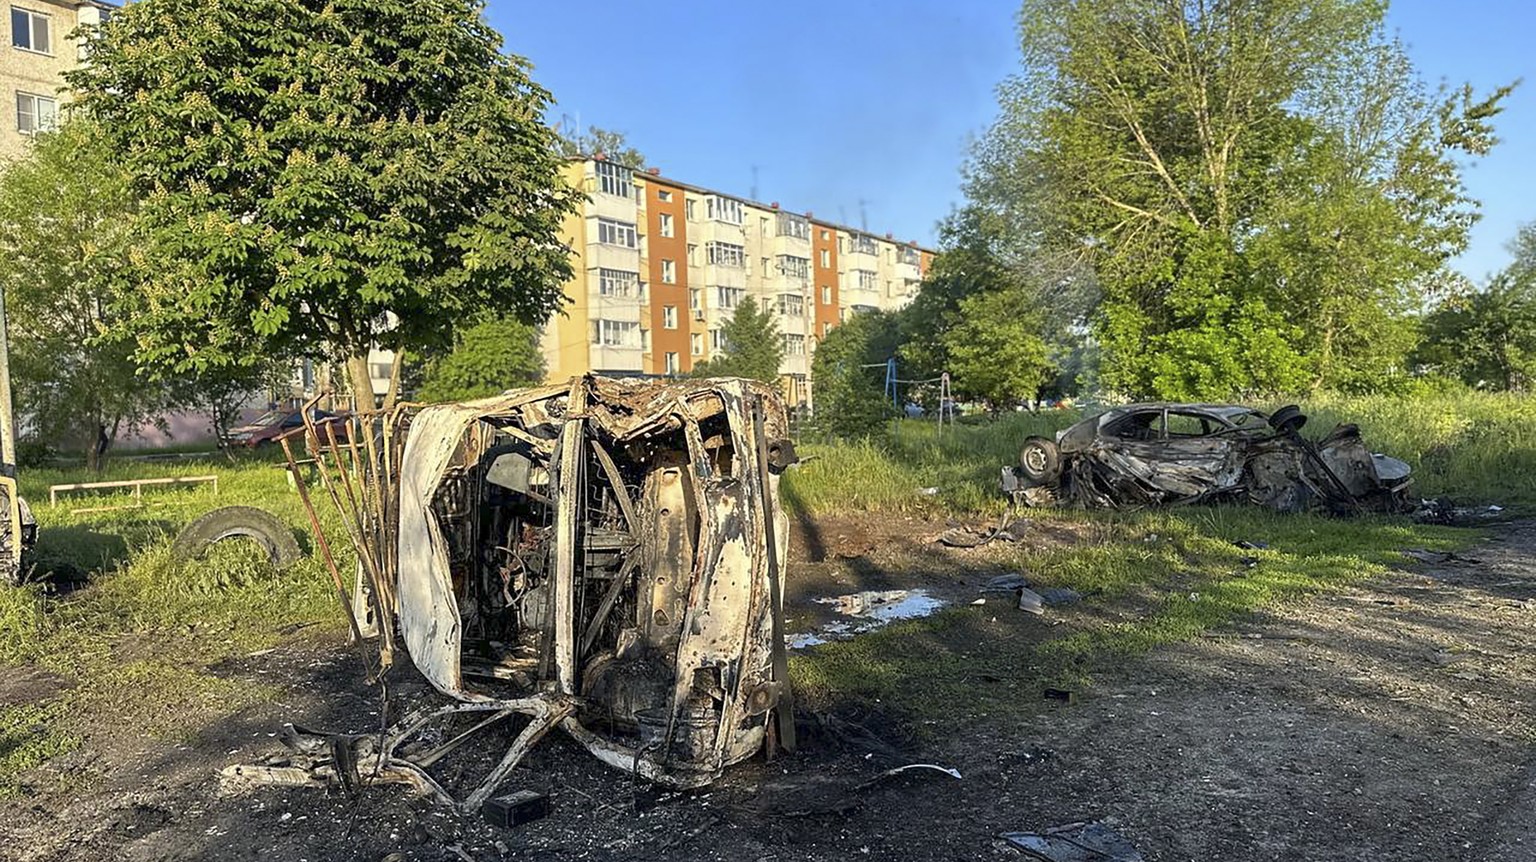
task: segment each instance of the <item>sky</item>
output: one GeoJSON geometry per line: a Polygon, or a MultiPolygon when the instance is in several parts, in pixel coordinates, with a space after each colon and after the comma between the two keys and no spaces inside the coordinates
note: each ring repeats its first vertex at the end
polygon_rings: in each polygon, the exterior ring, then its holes
{"type": "MultiPolygon", "coordinates": [[[[622,131],[653,165],[676,179],[767,202],[933,247],[939,222],[961,199],[960,170],[970,143],[996,114],[995,87],[1018,66],[1013,0],[779,0],[770,4],[722,0],[590,0],[574,5],[546,0],[489,0],[488,19],[504,36],[507,50],[532,60],[535,80],[555,95],[550,120],[622,131]]],[[[1477,283],[1509,262],[1504,245],[1522,222],[1536,220],[1536,67],[1526,50],[1536,19],[1536,4],[1521,0],[1395,0],[1387,18],[1427,83],[1471,84],[1481,92],[1526,77],[1496,122],[1502,144],[1463,173],[1470,195],[1482,202],[1483,215],[1456,267],[1477,283]]]]}

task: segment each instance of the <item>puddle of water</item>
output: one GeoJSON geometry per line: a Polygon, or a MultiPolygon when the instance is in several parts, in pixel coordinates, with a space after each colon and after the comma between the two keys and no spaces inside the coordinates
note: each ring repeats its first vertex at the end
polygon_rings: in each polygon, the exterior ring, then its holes
{"type": "Polygon", "coordinates": [[[868,591],[840,596],[819,598],[816,602],[833,606],[835,612],[846,619],[834,620],[811,631],[787,635],[786,641],[789,649],[800,649],[837,640],[844,640],[881,627],[893,621],[925,617],[945,606],[947,602],[932,596],[922,589],[907,590],[868,591]]]}

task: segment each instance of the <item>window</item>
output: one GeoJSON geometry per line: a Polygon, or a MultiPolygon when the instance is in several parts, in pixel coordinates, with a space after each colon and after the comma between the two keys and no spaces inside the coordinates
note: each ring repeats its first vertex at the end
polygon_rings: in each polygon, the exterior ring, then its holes
{"type": "Polygon", "coordinates": [[[678,328],[678,316],[676,306],[668,305],[663,307],[663,329],[674,330],[678,328]]]}
{"type": "Polygon", "coordinates": [[[57,127],[57,102],[52,98],[17,92],[17,130],[24,134],[31,134],[41,131],[50,131],[57,127]]]}
{"type": "Polygon", "coordinates": [[[659,214],[658,225],[659,236],[669,238],[674,237],[674,229],[673,218],[671,214],[663,213],[659,214]]]}
{"type": "Polygon", "coordinates": [[[676,268],[675,261],[670,259],[663,259],[661,262],[661,281],[665,284],[672,284],[676,283],[676,268]]]}
{"type": "Polygon", "coordinates": [[[639,292],[639,284],[638,273],[605,268],[599,268],[599,293],[603,296],[628,298],[638,296],[639,292]]]}
{"type": "Polygon", "coordinates": [[[860,290],[875,290],[877,286],[877,275],[874,271],[864,270],[854,270],[857,277],[857,285],[860,290]]]}
{"type": "Polygon", "coordinates": [[[877,244],[874,237],[867,235],[854,235],[849,237],[849,243],[850,251],[854,253],[867,254],[877,254],[877,244]]]}
{"type": "Polygon", "coordinates": [[[689,243],[687,247],[687,252],[688,264],[691,266],[698,266],[697,245],[689,243]]]}
{"type": "Polygon", "coordinates": [[[782,315],[800,317],[804,316],[804,302],[803,297],[797,294],[781,294],[777,300],[777,310],[782,315]]]}
{"type": "Polygon", "coordinates": [[[639,325],[634,322],[597,319],[592,321],[592,343],[602,346],[634,348],[640,346],[640,334],[639,325]]]}
{"type": "Polygon", "coordinates": [[[47,54],[51,53],[50,16],[12,6],[11,15],[14,47],[47,54]]]}
{"type": "Polygon", "coordinates": [[[662,202],[669,202],[673,199],[671,191],[659,189],[657,193],[658,200],[662,202]]]}
{"type": "Polygon", "coordinates": [[[703,307],[702,302],[702,290],[699,288],[690,288],[689,292],[690,308],[696,310],[702,311],[703,307]]]}
{"type": "Polygon", "coordinates": [[[710,329],[710,338],[711,350],[714,352],[722,352],[727,349],[726,342],[722,329],[710,329]]]}
{"type": "Polygon", "coordinates": [[[680,367],[679,354],[675,352],[665,352],[665,374],[676,374],[680,373],[680,367]]]}
{"type": "Polygon", "coordinates": [[[770,235],[770,219],[765,216],[760,218],[760,236],[767,237],[770,235]]]}
{"type": "Polygon", "coordinates": [[[825,241],[829,240],[830,236],[829,231],[825,230],[820,230],[820,236],[821,240],[825,241]]]}
{"type": "Polygon", "coordinates": [[[691,355],[696,356],[702,356],[704,349],[704,337],[702,333],[692,333],[690,336],[690,347],[691,355]]]}
{"type": "Polygon", "coordinates": [[[598,218],[598,241],[603,244],[615,245],[630,248],[636,248],[636,229],[635,224],[602,218],[598,218]]]}
{"type": "Polygon", "coordinates": [[[830,250],[824,248],[819,251],[820,261],[820,268],[830,268],[830,250]]]}
{"type": "Polygon", "coordinates": [[[778,217],[778,235],[801,239],[808,239],[810,234],[809,222],[803,217],[788,213],[781,212],[778,217]]]}
{"type": "Polygon", "coordinates": [[[745,290],[741,288],[732,288],[720,286],[717,289],[717,307],[724,310],[734,310],[745,297],[745,290]]]}
{"type": "Polygon", "coordinates": [[[761,259],[761,273],[763,277],[768,277],[770,273],[770,259],[765,257],[761,259]]]}
{"type": "Polygon", "coordinates": [[[796,334],[787,334],[783,336],[784,340],[784,349],[785,355],[792,356],[806,354],[805,336],[796,334]]]}
{"type": "Polygon", "coordinates": [[[810,259],[788,255],[779,255],[778,260],[778,269],[785,277],[804,280],[810,278],[810,259]]]}
{"type": "Polygon", "coordinates": [[[624,197],[633,197],[632,171],[616,163],[607,161],[597,161],[595,165],[595,171],[598,181],[599,190],[603,193],[624,197]]]}
{"type": "Polygon", "coordinates": [[[708,196],[706,200],[707,217],[713,220],[736,225],[741,225],[743,221],[742,205],[739,201],[719,196],[708,196]]]}
{"type": "Polygon", "coordinates": [[[707,260],[709,264],[741,269],[746,267],[746,256],[744,246],[713,241],[706,244],[707,260]]]}
{"type": "Polygon", "coordinates": [[[900,263],[910,265],[918,265],[920,258],[918,249],[911,247],[906,247],[901,250],[898,259],[900,263]]]}
{"type": "Polygon", "coordinates": [[[832,294],[831,287],[827,285],[823,285],[821,288],[821,303],[824,305],[828,305],[832,304],[832,294]]]}

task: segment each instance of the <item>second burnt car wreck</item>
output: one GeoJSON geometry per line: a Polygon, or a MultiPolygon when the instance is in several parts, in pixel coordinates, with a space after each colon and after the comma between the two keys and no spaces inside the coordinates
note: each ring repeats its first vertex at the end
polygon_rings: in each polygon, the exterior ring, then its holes
{"type": "Polygon", "coordinates": [[[1300,435],[1308,418],[1292,405],[1270,415],[1238,405],[1151,403],[1127,405],[1088,417],[1058,433],[1053,440],[1033,436],[1024,442],[1017,466],[1003,468],[1003,490],[1024,505],[1062,504],[1107,508],[1244,500],[1282,512],[1321,508],[1338,513],[1406,511],[1412,507],[1410,469],[1403,461],[1368,451],[1355,425],[1340,425],[1315,442],[1300,435]]]}
{"type": "Polygon", "coordinates": [[[355,785],[381,781],[406,783],[466,810],[478,810],[543,734],[559,728],[608,765],[664,785],[693,788],[711,782],[724,768],[765,748],[794,746],[781,608],[788,521],[778,505],[778,475],[795,460],[781,403],[766,385],[735,379],[665,382],[588,377],[561,386],[518,391],[478,401],[394,411],[340,441],[323,428],[310,430],[333,457],[334,468],[319,464],[322,490],[340,510],[358,552],[359,570],[348,608],[357,638],[377,646],[376,673],[388,667],[400,645],[443,699],[375,734],[323,734],[289,727],[290,755],[256,766],[230,766],[223,776],[237,782],[355,785]],[[486,727],[523,723],[494,766],[463,796],[436,778],[433,766],[486,727]]]}

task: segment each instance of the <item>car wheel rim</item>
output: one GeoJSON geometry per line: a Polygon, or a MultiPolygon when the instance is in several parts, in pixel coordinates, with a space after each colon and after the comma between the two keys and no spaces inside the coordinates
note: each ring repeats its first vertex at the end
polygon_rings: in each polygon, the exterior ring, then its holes
{"type": "Polygon", "coordinates": [[[1045,454],[1042,449],[1032,447],[1025,452],[1025,461],[1026,465],[1031,471],[1043,473],[1046,467],[1046,461],[1045,454]]]}

